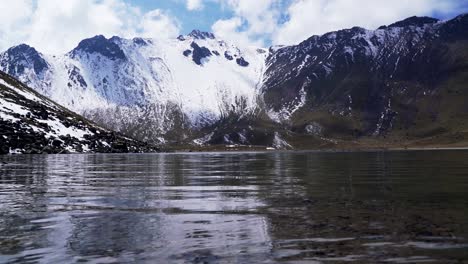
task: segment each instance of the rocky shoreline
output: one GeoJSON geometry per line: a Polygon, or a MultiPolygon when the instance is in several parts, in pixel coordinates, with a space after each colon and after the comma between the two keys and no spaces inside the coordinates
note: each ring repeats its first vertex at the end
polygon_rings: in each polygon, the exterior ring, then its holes
{"type": "Polygon", "coordinates": [[[85,140],[80,140],[69,135],[51,136],[47,138],[44,134],[36,132],[31,129],[22,129],[21,123],[10,123],[3,120],[0,120],[0,155],[8,154],[12,153],[17,154],[58,154],[81,153],[137,153],[160,152],[159,148],[150,145],[146,143],[133,140],[123,137],[114,132],[104,132],[97,134],[89,135],[85,135],[85,140]]]}

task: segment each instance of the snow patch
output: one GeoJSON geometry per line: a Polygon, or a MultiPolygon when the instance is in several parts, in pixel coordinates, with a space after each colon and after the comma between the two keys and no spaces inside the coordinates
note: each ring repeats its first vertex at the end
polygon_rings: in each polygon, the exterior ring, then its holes
{"type": "Polygon", "coordinates": [[[272,146],[276,149],[292,149],[292,147],[288,142],[281,138],[280,134],[277,132],[275,132],[272,146]]]}
{"type": "Polygon", "coordinates": [[[277,112],[272,109],[268,110],[267,114],[270,118],[271,119],[276,122],[279,123],[289,120],[295,112],[296,112],[300,109],[305,106],[307,97],[307,92],[305,91],[305,87],[310,83],[310,79],[308,77],[306,81],[303,85],[300,91],[299,92],[299,96],[289,104],[284,106],[281,110],[277,112]]]}
{"type": "Polygon", "coordinates": [[[202,146],[208,143],[212,138],[214,134],[214,132],[212,132],[208,134],[201,138],[193,140],[193,142],[197,145],[202,146]]]}

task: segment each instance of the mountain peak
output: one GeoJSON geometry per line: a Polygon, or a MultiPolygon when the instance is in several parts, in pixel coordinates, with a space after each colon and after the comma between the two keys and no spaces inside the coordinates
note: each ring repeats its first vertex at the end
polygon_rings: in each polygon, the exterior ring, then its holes
{"type": "Polygon", "coordinates": [[[433,24],[438,22],[441,20],[434,18],[425,16],[421,17],[415,16],[413,16],[389,25],[388,27],[390,28],[395,27],[403,27],[412,26],[421,27],[427,24],[433,24]]]}
{"type": "Polygon", "coordinates": [[[467,22],[468,20],[468,13],[465,13],[461,14],[457,16],[451,20],[448,20],[450,21],[448,22],[453,21],[457,23],[460,23],[461,22],[465,24],[468,24],[467,22]]]}
{"type": "Polygon", "coordinates": [[[127,59],[124,53],[117,43],[116,45],[118,37],[113,37],[110,39],[105,38],[103,35],[97,35],[97,36],[90,38],[82,40],[78,45],[72,52],[72,55],[75,56],[78,52],[93,53],[97,53],[102,55],[112,60],[123,59],[127,59]]]}
{"type": "Polygon", "coordinates": [[[441,27],[440,30],[440,34],[446,39],[464,39],[464,40],[468,39],[468,37],[466,33],[468,26],[468,13],[464,13],[450,20],[445,21],[441,27]]]}
{"type": "Polygon", "coordinates": [[[41,73],[45,69],[49,67],[47,63],[39,52],[34,48],[26,44],[21,44],[8,49],[5,53],[3,53],[2,60],[0,63],[4,68],[8,68],[7,73],[10,74],[21,74],[25,72],[25,68],[33,67],[35,73],[37,74],[41,73]],[[8,64],[15,65],[15,67],[6,67],[8,64]]]}
{"type": "Polygon", "coordinates": [[[16,46],[14,46],[7,50],[7,52],[33,52],[37,53],[37,51],[32,47],[26,44],[23,43],[16,46]]]}
{"type": "Polygon", "coordinates": [[[16,46],[14,46],[8,49],[5,53],[9,55],[10,56],[27,56],[31,58],[34,58],[41,57],[41,55],[35,48],[23,43],[16,46]]]}
{"type": "Polygon", "coordinates": [[[192,30],[192,32],[187,35],[190,36],[196,39],[215,39],[215,35],[214,34],[210,32],[206,32],[198,30],[192,30]]]}

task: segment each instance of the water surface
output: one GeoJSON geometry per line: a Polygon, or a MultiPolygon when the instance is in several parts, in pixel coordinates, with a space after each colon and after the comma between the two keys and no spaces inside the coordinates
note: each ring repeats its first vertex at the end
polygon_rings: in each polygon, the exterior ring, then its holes
{"type": "Polygon", "coordinates": [[[70,263],[79,262],[102,263],[333,263],[353,262],[358,263],[467,263],[468,257],[468,151],[364,152],[355,153],[299,152],[255,153],[65,155],[0,156],[0,263],[70,263]]]}

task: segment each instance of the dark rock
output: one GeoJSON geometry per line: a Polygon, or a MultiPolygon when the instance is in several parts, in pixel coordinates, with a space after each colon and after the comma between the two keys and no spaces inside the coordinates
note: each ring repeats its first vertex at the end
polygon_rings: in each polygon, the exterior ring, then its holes
{"type": "Polygon", "coordinates": [[[236,58],[236,63],[240,66],[244,67],[248,67],[249,66],[249,62],[245,61],[246,60],[242,57],[241,57],[237,59],[236,58]]]}
{"type": "Polygon", "coordinates": [[[56,139],[52,141],[52,146],[56,147],[60,147],[62,145],[62,141],[57,139],[56,139]]]}
{"type": "Polygon", "coordinates": [[[226,51],[224,54],[225,58],[228,60],[233,60],[233,56],[232,56],[226,51]]]}
{"type": "Polygon", "coordinates": [[[128,152],[128,146],[125,142],[119,141],[115,141],[117,142],[112,143],[111,147],[112,147],[114,151],[119,153],[124,152],[128,152]]]}
{"type": "Polygon", "coordinates": [[[133,42],[136,44],[140,46],[146,46],[149,44],[142,38],[135,38],[134,37],[133,42]]]}
{"type": "Polygon", "coordinates": [[[215,37],[213,33],[200,31],[201,30],[194,30],[188,35],[196,39],[215,39],[215,37]]]}
{"type": "Polygon", "coordinates": [[[79,144],[75,146],[75,150],[80,153],[84,152],[83,151],[83,146],[80,144],[79,144]]]}
{"type": "Polygon", "coordinates": [[[35,114],[41,119],[46,120],[47,120],[49,116],[49,113],[43,108],[39,110],[41,111],[35,114]]]}
{"type": "Polygon", "coordinates": [[[198,65],[202,65],[202,60],[211,56],[212,56],[212,54],[210,50],[208,48],[204,47],[200,47],[197,43],[193,42],[192,41],[191,46],[193,49],[192,60],[198,65]]]}
{"type": "Polygon", "coordinates": [[[9,49],[5,52],[6,59],[3,60],[1,64],[2,68],[6,68],[9,75],[19,76],[23,74],[25,69],[31,67],[37,75],[41,74],[41,73],[49,68],[48,63],[44,59],[42,55],[35,49],[25,44],[20,45],[16,46],[9,49]]]}
{"type": "Polygon", "coordinates": [[[191,55],[192,53],[192,51],[190,50],[185,50],[183,53],[184,56],[187,57],[191,55]]]}
{"type": "Polygon", "coordinates": [[[91,53],[89,54],[95,53],[99,54],[112,60],[125,60],[126,58],[125,54],[121,48],[115,42],[114,44],[115,39],[106,39],[103,35],[99,35],[92,38],[86,39],[80,42],[78,46],[72,51],[72,56],[76,56],[80,53],[91,53]]]}
{"type": "Polygon", "coordinates": [[[63,123],[64,126],[68,128],[72,126],[73,125],[71,121],[67,120],[64,120],[63,123]]]}
{"type": "Polygon", "coordinates": [[[84,78],[81,74],[79,68],[78,68],[75,66],[72,67],[72,68],[68,70],[68,72],[70,80],[84,88],[88,87],[88,86],[84,78]]]}
{"type": "Polygon", "coordinates": [[[185,41],[186,40],[184,36],[182,35],[180,35],[176,38],[181,41],[185,41]]]}

